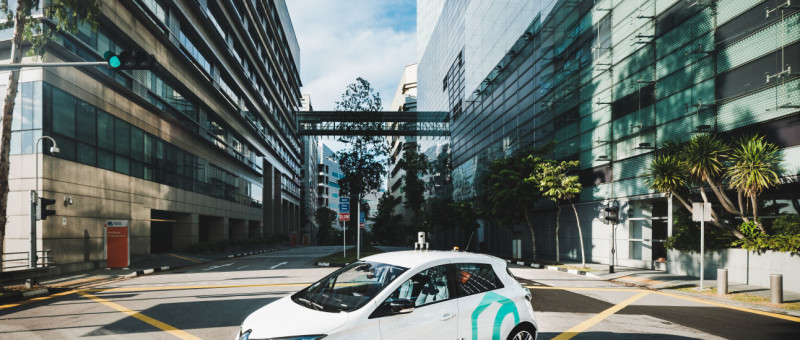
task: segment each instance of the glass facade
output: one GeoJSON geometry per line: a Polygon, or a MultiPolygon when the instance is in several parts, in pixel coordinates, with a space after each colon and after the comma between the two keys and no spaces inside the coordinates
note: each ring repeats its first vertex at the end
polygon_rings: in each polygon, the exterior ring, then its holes
{"type": "MultiPolygon", "coordinates": [[[[716,132],[734,135],[743,132],[760,132],[782,147],[789,167],[797,167],[796,148],[800,143],[793,135],[800,133],[800,125],[793,123],[800,100],[800,78],[787,70],[800,67],[799,9],[782,6],[782,2],[726,0],[693,5],[683,1],[654,0],[554,1],[537,1],[540,11],[528,18],[527,28],[519,33],[501,58],[476,86],[468,81],[475,64],[468,61],[471,49],[491,47],[479,43],[475,46],[457,37],[464,20],[449,18],[446,4],[441,20],[452,20],[449,34],[440,21],[431,43],[448,39],[464,42],[466,83],[463,114],[452,118],[452,139],[457,199],[471,198],[476,194],[470,187],[487,163],[521,148],[558,141],[552,156],[558,159],[581,160],[582,201],[594,201],[614,197],[631,197],[652,194],[645,184],[643,176],[655,148],[667,140],[686,141],[696,132],[716,132]],[[776,9],[773,15],[764,18],[765,7],[776,9]]],[[[439,79],[423,80],[423,70],[450,68],[459,51],[452,49],[433,65],[420,64],[420,87],[430,90],[420,93],[420,105],[436,105],[440,110],[447,103],[448,93],[441,88],[445,73],[438,72],[439,79]]]]}

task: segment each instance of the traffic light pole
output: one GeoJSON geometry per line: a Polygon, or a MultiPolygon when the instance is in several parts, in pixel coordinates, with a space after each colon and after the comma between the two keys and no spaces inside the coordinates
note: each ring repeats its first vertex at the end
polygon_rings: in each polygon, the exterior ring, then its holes
{"type": "Polygon", "coordinates": [[[15,70],[23,68],[41,68],[64,67],[94,66],[108,66],[108,61],[98,61],[96,62],[71,62],[49,63],[28,63],[6,64],[0,65],[0,71],[11,70],[15,70]]]}
{"type": "Polygon", "coordinates": [[[31,223],[30,234],[30,243],[29,264],[29,268],[36,268],[38,260],[37,255],[37,249],[36,226],[36,212],[38,203],[38,199],[37,190],[32,190],[30,194],[31,194],[31,214],[30,219],[31,223]]]}

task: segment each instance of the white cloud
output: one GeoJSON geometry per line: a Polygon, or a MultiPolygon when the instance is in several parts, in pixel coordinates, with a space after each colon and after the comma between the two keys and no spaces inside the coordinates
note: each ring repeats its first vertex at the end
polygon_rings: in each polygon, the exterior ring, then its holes
{"type": "MultiPolygon", "coordinates": [[[[315,110],[333,110],[348,84],[353,83],[358,76],[369,81],[374,89],[380,93],[385,108],[390,103],[405,65],[415,62],[416,38],[414,16],[409,16],[407,7],[403,13],[404,17],[393,16],[393,6],[398,6],[398,1],[350,0],[286,0],[301,51],[301,79],[304,85],[302,92],[311,94],[311,101],[315,110]]],[[[405,1],[403,5],[407,6],[410,1],[405,1]]]]}

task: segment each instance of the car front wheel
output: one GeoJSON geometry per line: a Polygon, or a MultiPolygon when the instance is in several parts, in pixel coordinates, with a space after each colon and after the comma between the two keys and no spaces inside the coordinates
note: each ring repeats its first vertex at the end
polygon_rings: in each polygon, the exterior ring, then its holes
{"type": "Polygon", "coordinates": [[[535,331],[532,327],[524,325],[518,325],[509,335],[507,340],[535,340],[535,331]]]}

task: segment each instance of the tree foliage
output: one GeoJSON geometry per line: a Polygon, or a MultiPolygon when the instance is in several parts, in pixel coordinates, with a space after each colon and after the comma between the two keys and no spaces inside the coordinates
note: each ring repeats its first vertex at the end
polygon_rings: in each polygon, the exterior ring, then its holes
{"type": "Polygon", "coordinates": [[[314,218],[319,227],[318,234],[318,240],[319,244],[328,244],[334,241],[330,239],[330,235],[332,231],[332,224],[336,220],[338,216],[336,212],[327,207],[319,207],[314,213],[314,218]]]}
{"type": "Polygon", "coordinates": [[[537,182],[543,197],[551,200],[555,203],[557,208],[556,221],[556,262],[560,262],[559,239],[558,233],[560,221],[561,203],[566,202],[570,204],[575,214],[581,249],[582,267],[585,267],[585,255],[582,234],[578,212],[574,205],[573,200],[580,192],[582,187],[579,181],[579,177],[576,175],[568,176],[567,172],[579,166],[579,161],[563,161],[557,164],[553,162],[543,162],[537,171],[533,175],[526,179],[526,182],[537,182]]]}
{"type": "Polygon", "coordinates": [[[420,216],[425,203],[426,184],[422,178],[429,174],[431,169],[431,164],[425,155],[421,153],[419,145],[415,143],[406,143],[403,147],[403,154],[400,166],[404,172],[402,179],[404,186],[404,194],[406,198],[405,207],[409,209],[414,213],[414,217],[420,216]]]}
{"type": "MultiPolygon", "coordinates": [[[[376,128],[379,123],[361,122],[355,122],[350,124],[344,124],[340,126],[343,136],[339,140],[348,144],[349,148],[336,152],[336,157],[344,176],[337,181],[340,186],[340,193],[344,196],[350,196],[353,202],[357,202],[367,193],[378,189],[382,185],[386,172],[384,167],[385,157],[389,151],[384,140],[376,136],[367,136],[353,135],[348,131],[376,128]]],[[[364,115],[373,114],[382,109],[380,95],[371,88],[369,82],[359,77],[356,82],[349,85],[342,96],[342,100],[336,103],[335,111],[340,111],[364,115]]],[[[358,218],[351,219],[351,224],[358,223],[358,218]]]]}
{"type": "MultiPolygon", "coordinates": [[[[767,234],[758,218],[758,194],[780,184],[779,178],[781,158],[775,145],[756,135],[741,138],[732,143],[726,142],[716,136],[709,134],[694,135],[686,144],[667,143],[651,162],[646,175],[646,180],[649,187],[667,195],[675,197],[687,211],[692,212],[692,201],[688,193],[690,189],[696,189],[705,203],[711,202],[705,188],[710,189],[725,212],[739,216],[745,223],[753,220],[762,233],[767,234]],[[734,204],[725,192],[724,185],[727,181],[729,189],[735,189],[738,197],[738,204],[734,204]],[[749,204],[752,215],[746,214],[749,204]],[[746,195],[749,202],[742,200],[746,195]]],[[[727,232],[740,239],[746,237],[736,226],[726,223],[720,212],[712,211],[712,220],[710,225],[727,232]]]]}
{"type": "Polygon", "coordinates": [[[489,164],[488,168],[481,180],[483,191],[481,205],[481,214],[495,222],[510,227],[521,224],[527,225],[531,234],[533,248],[532,253],[533,260],[538,260],[533,223],[531,219],[531,209],[534,203],[542,197],[542,193],[537,182],[525,180],[538,171],[544,161],[541,156],[547,153],[549,148],[545,149],[530,149],[504,158],[498,159],[489,164]]]}
{"type": "MultiPolygon", "coordinates": [[[[0,5],[0,11],[5,15],[6,19],[4,23],[0,24],[0,28],[5,29],[13,28],[13,34],[11,40],[11,59],[10,64],[17,64],[21,62],[23,48],[31,47],[28,51],[29,55],[44,55],[46,44],[57,34],[63,32],[74,33],[80,23],[86,22],[95,30],[101,14],[99,0],[51,0],[44,2],[43,12],[48,21],[38,17],[40,5],[40,0],[18,0],[10,5],[8,0],[1,0],[0,5]]],[[[8,195],[9,191],[10,149],[11,130],[15,100],[17,96],[20,71],[16,70],[11,70],[7,84],[2,115],[2,132],[0,136],[0,254],[4,253],[4,241],[6,233],[8,195]]],[[[3,265],[0,261],[0,271],[3,265]]]]}
{"type": "Polygon", "coordinates": [[[375,220],[372,229],[373,238],[381,245],[401,245],[402,240],[404,240],[403,235],[406,234],[403,227],[399,222],[397,217],[393,213],[394,207],[398,204],[389,192],[384,192],[384,194],[379,198],[375,220]]]}

